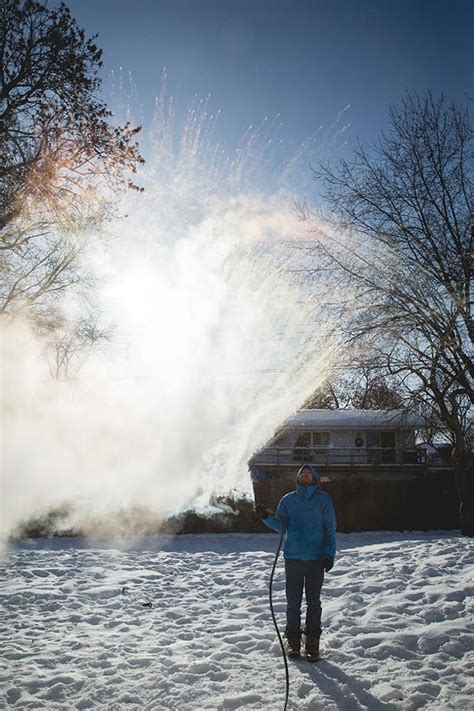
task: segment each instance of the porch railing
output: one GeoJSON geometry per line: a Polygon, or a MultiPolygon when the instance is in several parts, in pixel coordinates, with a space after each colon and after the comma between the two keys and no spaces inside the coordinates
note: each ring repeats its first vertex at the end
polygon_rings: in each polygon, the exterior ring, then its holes
{"type": "MultiPolygon", "coordinates": [[[[307,462],[327,468],[334,467],[347,467],[354,468],[358,467],[385,466],[425,466],[429,463],[426,451],[412,447],[385,448],[381,447],[365,448],[305,447],[280,447],[276,446],[266,448],[255,454],[251,460],[251,464],[262,465],[287,466],[307,462]]],[[[439,466],[448,465],[439,461],[439,466]]]]}

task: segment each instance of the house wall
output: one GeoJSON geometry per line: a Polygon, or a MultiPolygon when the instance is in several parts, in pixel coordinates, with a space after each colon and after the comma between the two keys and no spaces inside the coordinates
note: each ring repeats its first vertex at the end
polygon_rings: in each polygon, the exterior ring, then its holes
{"type": "MultiPolygon", "coordinates": [[[[322,465],[329,464],[336,465],[353,464],[358,465],[365,464],[371,461],[368,455],[367,444],[370,449],[370,437],[377,439],[377,434],[382,430],[333,430],[321,429],[320,431],[330,431],[330,443],[328,447],[322,447],[313,451],[313,463],[322,465]],[[356,437],[361,437],[363,444],[359,449],[355,444],[356,437]]],[[[298,437],[304,430],[298,431],[283,431],[274,442],[260,452],[255,457],[255,463],[264,461],[268,463],[282,463],[295,461],[294,450],[298,437]],[[272,451],[275,447],[279,448],[280,452],[272,451]]],[[[415,443],[415,431],[407,429],[392,430],[388,429],[384,431],[393,431],[395,435],[395,448],[414,447],[415,443]]],[[[300,454],[302,460],[306,459],[303,449],[300,454]]],[[[397,462],[400,458],[400,453],[397,451],[397,462]]]]}
{"type": "Polygon", "coordinates": [[[367,440],[366,432],[362,430],[336,430],[331,433],[331,447],[333,451],[329,453],[329,464],[344,464],[348,463],[363,464],[367,462],[366,444],[367,440]],[[360,448],[356,448],[355,441],[357,437],[363,438],[363,444],[360,448]]]}

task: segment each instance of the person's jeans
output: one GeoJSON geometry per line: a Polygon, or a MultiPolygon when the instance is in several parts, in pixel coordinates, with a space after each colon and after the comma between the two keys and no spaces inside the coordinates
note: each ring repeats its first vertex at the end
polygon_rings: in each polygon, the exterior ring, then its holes
{"type": "Polygon", "coordinates": [[[324,576],[324,560],[311,560],[289,559],[285,561],[287,609],[287,618],[286,633],[288,637],[299,637],[301,628],[301,610],[302,596],[304,587],[307,608],[306,617],[306,633],[308,637],[319,636],[321,632],[321,608],[320,597],[324,576]]]}

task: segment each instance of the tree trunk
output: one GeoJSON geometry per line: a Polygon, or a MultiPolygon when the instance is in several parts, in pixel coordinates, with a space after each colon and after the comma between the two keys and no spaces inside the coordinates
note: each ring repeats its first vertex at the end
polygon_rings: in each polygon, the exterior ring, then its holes
{"type": "Polygon", "coordinates": [[[459,500],[459,510],[461,534],[469,536],[474,536],[474,473],[470,454],[466,452],[462,435],[456,436],[452,456],[456,484],[459,500]]]}

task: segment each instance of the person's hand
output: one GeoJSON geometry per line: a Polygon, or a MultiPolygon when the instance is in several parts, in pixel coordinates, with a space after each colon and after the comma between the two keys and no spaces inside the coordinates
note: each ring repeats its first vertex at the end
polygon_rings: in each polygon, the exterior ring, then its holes
{"type": "Polygon", "coordinates": [[[325,572],[328,572],[333,568],[334,562],[333,560],[329,558],[325,558],[324,561],[324,568],[325,572]]]}
{"type": "Polygon", "coordinates": [[[260,503],[256,503],[255,505],[254,503],[254,511],[256,515],[262,518],[266,518],[272,514],[271,510],[267,508],[260,503]]]}

